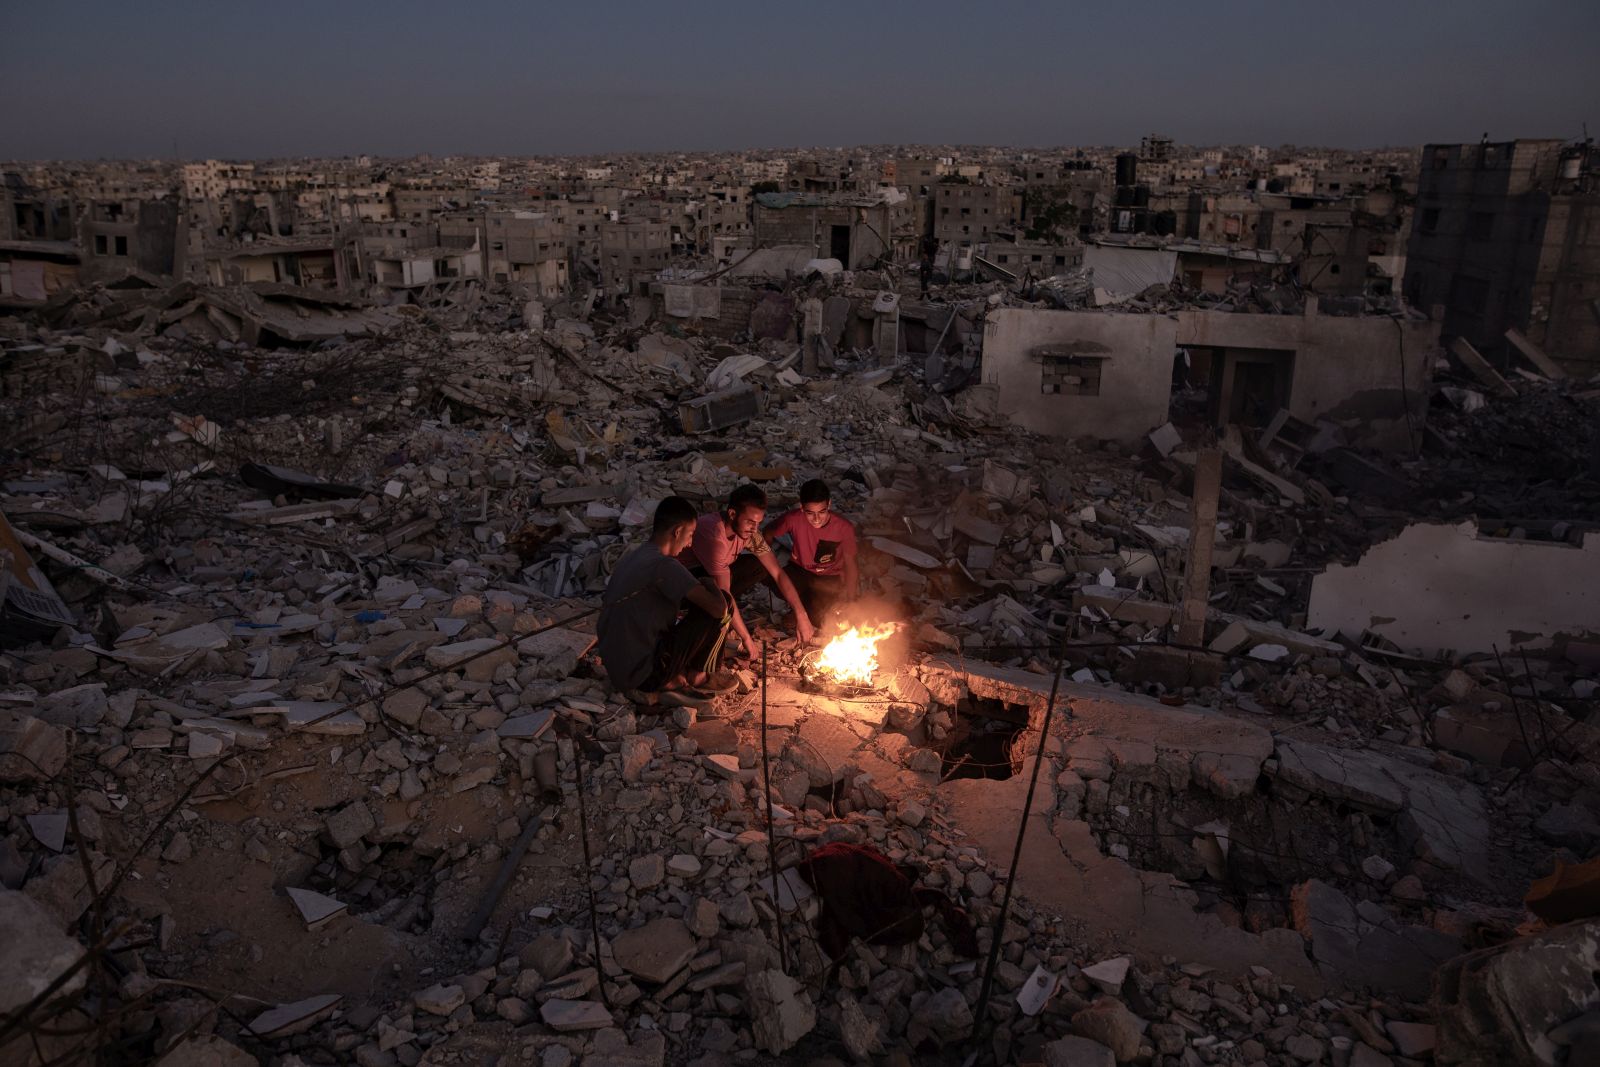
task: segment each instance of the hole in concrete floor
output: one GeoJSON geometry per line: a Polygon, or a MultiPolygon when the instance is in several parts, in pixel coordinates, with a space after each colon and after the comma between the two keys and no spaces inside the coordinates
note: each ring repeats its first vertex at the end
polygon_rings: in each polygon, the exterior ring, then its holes
{"type": "Polygon", "coordinates": [[[970,698],[958,705],[953,725],[940,750],[942,759],[941,778],[945,780],[963,778],[1006,780],[1018,772],[1020,760],[1014,750],[1017,738],[1027,725],[1027,709],[986,698],[970,698]]]}
{"type": "Polygon", "coordinates": [[[833,816],[837,814],[840,803],[848,797],[848,787],[846,782],[838,781],[828,785],[811,787],[808,791],[805,805],[808,809],[816,811],[825,816],[833,816]]]}

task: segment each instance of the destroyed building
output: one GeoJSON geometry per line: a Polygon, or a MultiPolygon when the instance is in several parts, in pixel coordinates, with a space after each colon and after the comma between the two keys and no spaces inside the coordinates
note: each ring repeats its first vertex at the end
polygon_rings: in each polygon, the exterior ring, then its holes
{"type": "Polygon", "coordinates": [[[1406,297],[1415,307],[1440,307],[1445,334],[1463,339],[1505,367],[1517,355],[1506,330],[1516,330],[1573,373],[1584,377],[1600,370],[1600,322],[1593,305],[1600,293],[1600,228],[1592,222],[1600,208],[1600,186],[1596,185],[1596,152],[1592,141],[1522,140],[1473,144],[1432,144],[1424,146],[1406,270],[1406,297]]]}
{"type": "MultiPolygon", "coordinates": [[[[1596,766],[1600,384],[1566,372],[1524,336],[1517,367],[1496,369],[1399,293],[1309,291],[1296,249],[1146,232],[1044,241],[1003,228],[924,274],[928,174],[1019,178],[993,195],[1020,195],[1019,161],[894,150],[800,161],[570,160],[517,169],[475,161],[415,161],[435,192],[384,219],[326,194],[350,165],[200,166],[194,180],[310,189],[290,234],[207,234],[207,277],[82,276],[78,244],[29,232],[0,248],[0,542],[0,1061],[414,1065],[499,1062],[714,1066],[764,1062],[1349,1065],[1587,1063],[1596,1052],[1600,773],[1596,766]],[[867,595],[823,640],[883,627],[860,674],[839,674],[791,640],[783,603],[758,590],[744,604],[767,656],[729,660],[731,692],[665,713],[612,687],[595,652],[595,611],[609,577],[669,494],[714,511],[745,481],[763,486],[775,516],[814,477],[858,529],[867,595]],[[731,174],[798,187],[756,195],[719,256],[697,214],[731,174]],[[916,904],[889,914],[910,936],[847,927],[864,869],[916,904]],[[820,865],[841,854],[867,865],[836,881],[820,865]]],[[[1206,157],[1152,137],[1141,160],[1211,178],[1273,164],[1246,151],[1206,157]]],[[[1290,176],[1348,196],[1347,161],[1330,155],[1290,176]]],[[[1039,161],[1039,183],[1090,170],[1039,161]]]]}

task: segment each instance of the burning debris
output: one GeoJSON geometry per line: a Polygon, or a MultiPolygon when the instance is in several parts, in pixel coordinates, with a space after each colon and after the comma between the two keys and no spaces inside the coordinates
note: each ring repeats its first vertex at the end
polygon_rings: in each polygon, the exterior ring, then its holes
{"type": "Polygon", "coordinates": [[[897,631],[897,623],[886,623],[877,625],[850,625],[829,640],[818,653],[804,657],[802,669],[810,680],[823,684],[843,687],[872,688],[879,669],[878,646],[897,631]]]}

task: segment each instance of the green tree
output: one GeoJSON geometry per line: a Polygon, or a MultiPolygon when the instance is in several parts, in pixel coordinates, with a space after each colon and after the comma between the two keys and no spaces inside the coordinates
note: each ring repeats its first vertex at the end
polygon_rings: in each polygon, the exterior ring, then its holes
{"type": "Polygon", "coordinates": [[[1056,244],[1063,244],[1077,229],[1080,210],[1070,200],[1070,190],[1059,188],[1040,188],[1027,191],[1025,195],[1029,219],[1029,224],[1025,234],[1027,240],[1046,241],[1056,244]]]}

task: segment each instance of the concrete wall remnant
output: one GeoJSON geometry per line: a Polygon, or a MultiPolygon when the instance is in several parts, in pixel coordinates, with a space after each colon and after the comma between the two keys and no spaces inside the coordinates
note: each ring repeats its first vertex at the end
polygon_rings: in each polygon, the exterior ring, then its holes
{"type": "Polygon", "coordinates": [[[1315,299],[1308,299],[1304,315],[1245,314],[1220,311],[1183,311],[1172,315],[1013,308],[998,309],[989,315],[984,331],[983,382],[997,389],[1000,410],[1026,429],[1053,435],[1135,441],[1167,419],[1176,349],[1209,350],[1215,378],[1213,398],[1220,423],[1242,420],[1264,426],[1280,405],[1307,423],[1326,418],[1342,427],[1353,444],[1382,450],[1408,447],[1423,428],[1431,363],[1438,344],[1438,324],[1421,320],[1317,315],[1315,299]],[[1057,349],[1064,353],[1072,346],[1100,346],[1095,395],[1051,388],[1045,366],[1057,349]],[[1244,367],[1276,367],[1277,391],[1260,411],[1248,411],[1244,367]]]}
{"type": "Polygon", "coordinates": [[[1308,622],[1313,629],[1336,630],[1352,637],[1369,630],[1407,649],[1434,655],[1446,650],[1477,652],[1557,645],[1564,639],[1600,635],[1600,530],[1576,533],[1582,541],[1503,538],[1483,536],[1473,521],[1458,524],[1413,524],[1388,541],[1375,545],[1355,565],[1333,565],[1312,580],[1308,622]]]}
{"type": "Polygon", "coordinates": [[[1081,313],[1047,310],[1004,308],[990,313],[984,328],[982,381],[996,388],[998,406],[1014,423],[1032,431],[1066,437],[1136,440],[1167,419],[1173,358],[1177,343],[1177,319],[1164,315],[1081,313]],[[1100,363],[1095,392],[1047,392],[1050,363],[1074,358],[1067,350],[1076,346],[1082,358],[1100,363]]]}

